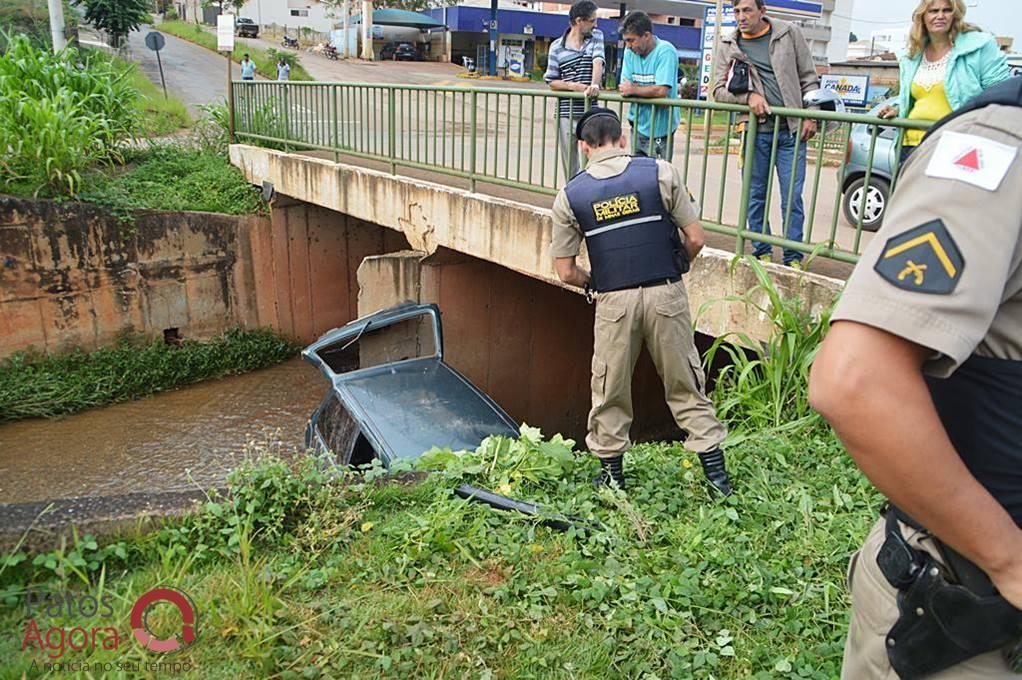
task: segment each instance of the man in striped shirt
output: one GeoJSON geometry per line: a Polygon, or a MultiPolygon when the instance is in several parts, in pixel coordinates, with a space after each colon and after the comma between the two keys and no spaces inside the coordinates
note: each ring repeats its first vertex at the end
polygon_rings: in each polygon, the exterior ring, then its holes
{"type": "MultiPolygon", "coordinates": [[[[580,92],[589,97],[596,97],[599,93],[605,62],[603,33],[596,28],[596,4],[590,0],[580,0],[572,5],[569,14],[569,29],[552,43],[548,56],[548,66],[544,77],[552,90],[580,92]]],[[[567,181],[579,171],[578,147],[575,137],[575,124],[585,111],[585,99],[558,99],[559,146],[567,181]]]]}

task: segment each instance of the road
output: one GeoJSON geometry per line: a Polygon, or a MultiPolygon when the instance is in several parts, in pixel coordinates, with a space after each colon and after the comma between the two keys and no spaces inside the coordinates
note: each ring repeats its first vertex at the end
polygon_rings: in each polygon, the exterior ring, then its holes
{"type": "MultiPolygon", "coordinates": [[[[209,50],[169,34],[163,33],[166,43],[160,54],[168,91],[183,101],[193,117],[200,117],[202,113],[200,106],[223,102],[226,98],[226,62],[225,58],[209,50]]],[[[139,64],[144,73],[156,84],[160,85],[160,73],[156,54],[145,46],[145,35],[155,29],[144,25],[140,30],[132,32],[129,36],[130,58],[139,64]]],[[[240,78],[239,67],[235,64],[233,68],[234,78],[240,78]]]]}

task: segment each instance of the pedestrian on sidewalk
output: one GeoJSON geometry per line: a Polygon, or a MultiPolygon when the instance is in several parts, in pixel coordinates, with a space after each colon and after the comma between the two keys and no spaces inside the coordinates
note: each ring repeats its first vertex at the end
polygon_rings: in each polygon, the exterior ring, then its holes
{"type": "MultiPolygon", "coordinates": [[[[749,230],[759,233],[770,233],[768,217],[765,213],[767,184],[769,179],[775,121],[771,111],[772,106],[802,109],[804,95],[820,88],[820,81],[807,43],[799,28],[793,24],[767,16],[764,0],[736,0],[733,5],[738,28],[733,34],[721,38],[721,46],[715,68],[714,97],[717,102],[747,104],[759,123],[755,140],[745,136],[745,143],[755,145],[748,210],[749,230]]],[[[788,196],[791,196],[790,217],[785,233],[789,240],[801,242],[803,238],[804,208],[802,196],[806,169],[806,143],[816,135],[817,123],[813,119],[783,118],[779,123],[775,162],[784,216],[789,214],[788,196]],[[795,175],[792,189],[793,166],[795,175]]],[[[803,257],[801,252],[785,247],[783,255],[784,264],[800,270],[803,257]]],[[[772,245],[753,240],[754,255],[761,260],[771,261],[772,245]]],[[[739,115],[740,125],[744,125],[749,115],[739,115]]]]}
{"type": "MultiPolygon", "coordinates": [[[[621,26],[621,34],[626,46],[619,90],[623,97],[658,99],[678,97],[678,58],[676,49],[669,41],[658,39],[653,33],[652,23],[646,12],[636,11],[626,16],[621,26]]],[[[635,134],[633,149],[637,152],[670,162],[673,156],[673,135],[680,122],[680,110],[676,107],[631,104],[628,117],[635,134]]]]}
{"type": "MultiPolygon", "coordinates": [[[[599,93],[605,65],[604,37],[601,31],[595,28],[597,19],[596,13],[597,5],[591,0],[580,0],[571,6],[569,14],[569,27],[563,35],[553,41],[548,54],[548,64],[544,78],[552,90],[580,92],[594,99],[599,93]]],[[[559,98],[557,111],[559,141],[563,166],[568,180],[579,172],[578,146],[574,134],[575,124],[585,111],[586,103],[584,99],[559,98]]]]}
{"type": "Polygon", "coordinates": [[[251,59],[249,54],[245,53],[243,58],[240,63],[241,69],[242,80],[255,80],[256,67],[255,62],[251,59]]]}

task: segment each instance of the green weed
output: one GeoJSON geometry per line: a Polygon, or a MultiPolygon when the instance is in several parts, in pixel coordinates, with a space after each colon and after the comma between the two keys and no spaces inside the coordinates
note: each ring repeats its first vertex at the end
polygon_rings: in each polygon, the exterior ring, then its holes
{"type": "Polygon", "coordinates": [[[275,364],[297,354],[298,346],[268,330],[248,331],[232,330],[208,342],[185,341],[179,346],[168,345],[162,341],[140,344],[125,340],[115,346],[87,353],[79,350],[64,354],[47,356],[19,353],[0,362],[0,422],[37,417],[59,417],[90,408],[134,399],[211,378],[240,373],[275,364]]]}
{"type": "Polygon", "coordinates": [[[783,297],[760,262],[749,256],[736,256],[731,263],[732,272],[740,263],[750,267],[756,278],[757,284],[741,295],[708,302],[698,311],[699,316],[711,305],[723,302],[746,304],[772,322],[773,331],[769,340],[764,344],[743,333],[729,333],[716,339],[705,357],[705,364],[712,365],[718,352],[724,352],[730,361],[718,374],[713,395],[719,415],[734,426],[755,431],[771,428],[795,429],[822,424],[820,416],[810,407],[808,396],[808,378],[812,363],[829,325],[831,307],[818,316],[811,314],[800,298],[783,297]]]}
{"type": "Polygon", "coordinates": [[[7,50],[0,55],[0,148],[6,151],[0,157],[0,182],[3,186],[16,185],[37,192],[46,187],[72,195],[80,188],[81,172],[94,163],[107,163],[118,160],[120,143],[133,136],[138,128],[137,90],[133,88],[126,72],[117,68],[107,59],[94,55],[80,55],[75,49],[67,49],[58,54],[33,46],[27,37],[20,35],[9,38],[7,50]]]}

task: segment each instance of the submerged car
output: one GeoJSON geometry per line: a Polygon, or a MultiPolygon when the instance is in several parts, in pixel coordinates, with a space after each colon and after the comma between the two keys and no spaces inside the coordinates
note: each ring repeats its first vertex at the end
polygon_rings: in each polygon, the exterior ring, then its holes
{"type": "MultiPolygon", "coordinates": [[[[845,218],[852,227],[857,226],[860,210],[862,214],[862,226],[864,231],[875,231],[880,228],[889,200],[899,128],[883,126],[879,128],[876,141],[868,188],[866,185],[866,171],[871,143],[872,132],[869,125],[858,123],[852,126],[846,153],[846,165],[841,185],[842,197],[842,210],[845,218]],[[864,190],[866,195],[864,208],[863,197],[864,190]]],[[[874,117],[884,105],[897,105],[897,98],[891,98],[877,105],[867,113],[874,117]]]]}
{"type": "Polygon", "coordinates": [[[367,316],[328,332],[302,352],[303,358],[317,367],[330,382],[327,394],[311,418],[305,433],[305,446],[319,453],[331,453],[339,465],[364,465],[376,458],[388,469],[395,460],[416,458],[432,447],[449,447],[453,450],[474,449],[489,435],[518,436],[518,424],[470,381],[444,361],[440,313],[437,305],[409,303],[367,316]]]}

